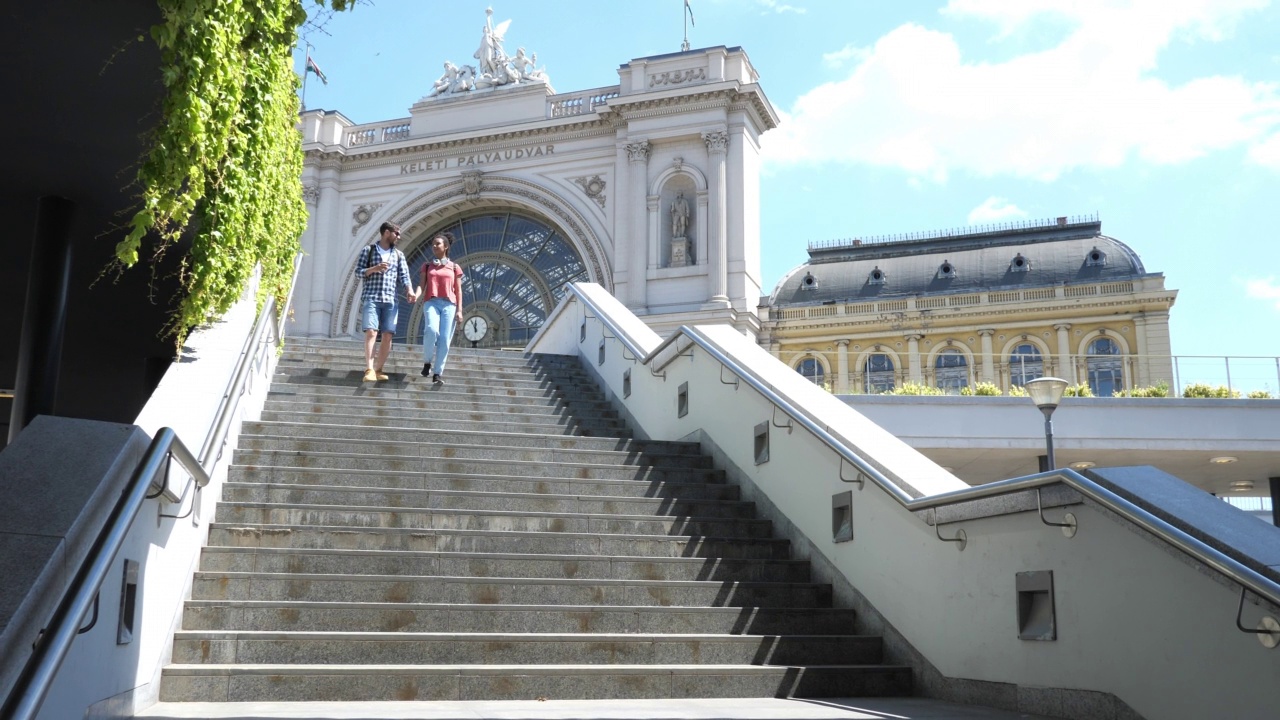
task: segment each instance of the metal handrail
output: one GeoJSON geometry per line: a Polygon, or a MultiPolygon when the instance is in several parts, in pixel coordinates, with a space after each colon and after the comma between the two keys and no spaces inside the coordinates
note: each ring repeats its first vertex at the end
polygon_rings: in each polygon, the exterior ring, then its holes
{"type": "MultiPolygon", "coordinates": [[[[264,342],[263,336],[268,328],[274,329],[276,341],[283,337],[283,327],[292,298],[303,254],[299,252],[295,257],[292,277],[286,298],[285,311],[277,315],[274,311],[276,304],[274,296],[268,297],[242,347],[209,431],[202,443],[198,458],[201,467],[208,469],[220,458],[230,426],[235,417],[239,399],[243,396],[249,370],[256,355],[254,350],[264,342]]],[[[166,485],[161,488],[171,502],[178,498],[169,492],[166,485]]]]}
{"type": "Polygon", "coordinates": [[[776,390],[730,358],[696,328],[684,325],[643,357],[641,348],[589,298],[571,285],[572,292],[622,342],[646,365],[681,336],[686,337],[754,388],[763,396],[863,473],[905,509],[914,512],[1003,496],[1056,484],[1063,484],[1135,524],[1275,606],[1280,607],[1280,584],[1069,468],[1000,481],[925,497],[912,497],[828,431],[784,399],[776,390]]]}
{"type": "MultiPolygon", "coordinates": [[[[79,630],[79,620],[95,603],[100,589],[144,501],[150,497],[149,490],[155,485],[167,490],[167,472],[161,482],[155,482],[162,471],[168,471],[168,458],[176,459],[190,473],[197,492],[210,483],[213,464],[217,462],[239,400],[243,395],[253,358],[267,328],[275,330],[277,340],[283,336],[284,314],[274,320],[275,299],[271,296],[264,304],[244,345],[198,457],[192,453],[171,428],[165,427],[159,430],[94,542],[45,629],[37,639],[32,654],[14,684],[0,714],[6,720],[28,720],[36,716],[63,660],[79,630]]],[[[285,308],[290,306],[302,258],[301,252],[296,256],[285,308]]]]}
{"type": "Polygon", "coordinates": [[[46,630],[36,640],[33,651],[0,711],[0,716],[9,720],[29,720],[36,716],[58,670],[78,632],[80,619],[93,607],[94,601],[116,558],[156,476],[166,469],[170,458],[175,459],[193,476],[199,488],[207,485],[210,477],[193,454],[177,437],[172,429],[166,427],[159,430],[106,520],[103,530],[97,537],[50,620],[46,630]]]}
{"type": "MultiPolygon", "coordinates": [[[[1273,395],[1280,380],[1280,356],[1250,355],[1183,355],[1128,352],[1113,354],[1067,353],[1046,353],[1033,357],[994,353],[988,356],[973,350],[971,363],[965,366],[969,382],[985,382],[983,367],[989,357],[991,380],[1004,389],[1014,384],[1009,375],[1030,368],[1043,373],[1074,371],[1079,382],[1084,383],[1089,362],[1115,361],[1124,369],[1116,392],[1128,391],[1141,387],[1135,376],[1142,364],[1168,364],[1173,377],[1163,378],[1148,370],[1151,385],[1163,380],[1169,388],[1168,400],[1182,398],[1184,389],[1193,384],[1221,385],[1240,395],[1253,390],[1265,390],[1273,395]]],[[[855,384],[874,372],[892,377],[895,386],[910,379],[913,365],[919,370],[921,381],[928,383],[936,370],[928,352],[921,351],[918,362],[912,363],[910,354],[898,352],[893,370],[867,371],[860,363],[855,368],[853,358],[889,352],[849,351],[850,365],[843,378],[855,384]]],[[[839,379],[842,374],[831,369],[836,351],[801,348],[774,350],[775,354],[788,363],[801,356],[818,356],[824,361],[823,380],[839,379]]]]}
{"type": "Polygon", "coordinates": [[[303,253],[298,253],[294,260],[294,269],[286,299],[285,312],[278,315],[274,312],[276,305],[275,296],[267,298],[243,347],[225,391],[213,424],[201,448],[199,459],[202,467],[207,467],[219,457],[239,399],[243,395],[246,379],[255,354],[253,350],[263,342],[263,336],[268,328],[273,329],[277,342],[283,335],[284,319],[290,306],[303,253]],[[216,447],[219,454],[213,454],[216,447]]]}
{"type": "Polygon", "coordinates": [[[293,295],[296,288],[296,281],[304,255],[304,252],[298,252],[295,256],[293,266],[293,271],[288,291],[286,295],[282,311],[277,315],[275,324],[276,336],[277,342],[284,337],[284,331],[292,306],[293,295]]]}

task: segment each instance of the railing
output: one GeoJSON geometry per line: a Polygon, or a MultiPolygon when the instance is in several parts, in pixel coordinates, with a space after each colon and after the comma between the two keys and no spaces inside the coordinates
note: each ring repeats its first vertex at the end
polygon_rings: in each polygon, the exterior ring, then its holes
{"type": "Polygon", "coordinates": [[[382,128],[382,142],[389,142],[406,139],[410,136],[410,124],[406,122],[399,124],[382,128]]]}
{"type": "MultiPolygon", "coordinates": [[[[783,398],[774,387],[724,353],[695,327],[683,326],[647,353],[576,285],[569,285],[570,292],[606,330],[604,336],[618,341],[624,348],[623,357],[629,351],[636,361],[655,375],[695,346],[754,389],[775,408],[818,439],[844,461],[857,469],[858,477],[844,480],[861,484],[868,479],[910,513],[935,510],[934,516],[925,522],[937,528],[936,509],[1032,491],[1036,492],[1038,502],[1040,490],[1051,485],[1064,485],[1153,535],[1241,588],[1241,609],[1246,591],[1280,608],[1280,584],[1162,519],[1072,470],[1059,470],[918,498],[910,495],[809,416],[783,398]]],[[[1238,610],[1235,625],[1244,632],[1259,632],[1240,627],[1238,610]]],[[[1044,517],[1041,509],[1040,520],[1051,525],[1044,517]]]]}
{"type": "Polygon", "coordinates": [[[569,117],[594,112],[598,106],[606,105],[609,100],[620,96],[620,86],[613,86],[564,95],[557,95],[549,97],[547,101],[547,118],[553,118],[569,117]]]}
{"type": "Polygon", "coordinates": [[[1130,294],[1136,290],[1132,282],[1121,282],[1090,285],[1073,285],[1010,291],[986,291],[974,293],[899,299],[873,302],[839,303],[827,305],[809,305],[782,309],[775,312],[778,319],[801,319],[819,317],[863,315],[937,308],[989,304],[1018,303],[1022,302],[1097,295],[1130,294]]]}
{"type": "Polygon", "coordinates": [[[210,430],[202,444],[198,460],[202,468],[210,468],[221,456],[232,421],[235,417],[239,401],[246,389],[246,381],[258,348],[266,342],[265,335],[268,328],[274,331],[274,341],[279,342],[284,336],[284,325],[287,321],[297,277],[304,254],[298,253],[294,260],[292,277],[282,312],[275,313],[276,303],[273,295],[267,298],[241,351],[210,430]]]}
{"type": "Polygon", "coordinates": [[[408,119],[404,119],[367,126],[355,126],[347,130],[347,147],[358,147],[387,142],[393,142],[410,138],[411,123],[408,119]]]}
{"type": "MultiPolygon", "coordinates": [[[[611,100],[620,96],[620,86],[612,86],[569,94],[554,95],[547,98],[546,117],[550,119],[576,116],[591,113],[604,106],[611,100]]],[[[409,139],[412,124],[407,119],[362,126],[353,126],[347,130],[346,139],[347,147],[355,148],[409,139]]]]}
{"type": "Polygon", "coordinates": [[[876,245],[947,238],[1001,234],[1018,231],[1030,231],[1099,223],[1098,214],[1081,216],[1067,216],[1055,218],[1018,221],[919,232],[873,236],[862,238],[844,238],[821,241],[813,241],[807,244],[810,251],[852,248],[867,245],[876,245]]]}
{"type": "Polygon", "coordinates": [[[246,390],[250,370],[270,328],[274,332],[276,341],[282,338],[303,254],[295,255],[291,281],[282,312],[277,315],[275,297],[268,297],[245,341],[198,457],[192,453],[170,428],[161,428],[134,472],[51,618],[34,645],[33,652],[16,681],[0,713],[5,720],[28,720],[35,718],[66,654],[78,633],[80,619],[91,609],[96,609],[96,597],[145,500],[168,494],[169,460],[176,460],[191,476],[197,495],[210,481],[212,469],[220,458],[241,398],[246,390]],[[149,489],[157,486],[161,490],[148,494],[149,489]]]}
{"type": "MultiPolygon", "coordinates": [[[[974,351],[971,365],[966,357],[967,385],[972,386],[989,378],[1005,393],[1026,381],[1041,376],[1068,377],[1075,384],[1087,384],[1094,396],[1123,396],[1162,397],[1145,390],[1164,384],[1165,397],[1280,398],[1280,356],[1227,356],[1128,354],[1102,355],[1079,354],[1028,356],[993,356],[987,369],[982,355],[974,351]]],[[[931,366],[928,353],[922,350],[918,359],[906,354],[849,349],[850,373],[845,377],[850,392],[866,392],[863,383],[868,374],[884,377],[890,372],[897,387],[908,381],[932,385],[938,368],[931,366]],[[869,370],[860,365],[866,352],[889,357],[891,366],[878,365],[869,370]],[[913,363],[920,364],[914,381],[911,369],[913,363]]],[[[839,352],[827,350],[791,349],[775,352],[782,362],[792,367],[805,358],[821,358],[822,362],[795,369],[816,385],[825,385],[838,380],[839,352]]],[[[863,346],[872,346],[877,341],[870,341],[863,346]]]]}
{"type": "Polygon", "coordinates": [[[377,142],[377,130],[372,128],[368,128],[349,132],[347,145],[351,147],[355,147],[372,144],[377,142]]]}

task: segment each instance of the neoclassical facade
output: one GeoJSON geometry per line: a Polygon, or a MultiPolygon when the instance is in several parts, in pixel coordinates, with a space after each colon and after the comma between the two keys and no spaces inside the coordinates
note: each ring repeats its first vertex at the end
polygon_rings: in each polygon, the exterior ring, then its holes
{"type": "Polygon", "coordinates": [[[1059,218],[989,229],[824,243],[809,247],[810,260],[789,273],[778,284],[762,312],[761,344],[790,366],[837,393],[880,393],[908,383],[929,385],[954,393],[979,382],[994,383],[1004,391],[1037,377],[1051,375],[1088,385],[1097,396],[1174,379],[1169,336],[1169,313],[1177,293],[1164,287],[1163,274],[1148,272],[1132,248],[1104,234],[1096,218],[1059,218]]]}
{"type": "MultiPolygon", "coordinates": [[[[571,280],[600,283],[661,333],[685,323],[728,323],[753,336],[759,332],[759,135],[777,125],[777,116],[760,89],[756,72],[741,48],[716,47],[632,60],[619,68],[619,85],[560,95],[521,49],[512,57],[501,47],[501,28],[483,37],[477,66],[446,64],[446,71],[409,110],[409,117],[357,126],[336,111],[308,110],[301,117],[305,156],[303,186],[311,217],[302,241],[308,257],[297,286],[291,334],[331,338],[357,333],[359,284],[351,269],[384,220],[402,226],[401,244],[415,273],[426,257],[428,237],[447,228],[459,239],[450,256],[464,267],[464,313],[485,315],[491,329],[486,344],[523,344],[536,332],[571,280]]],[[[420,309],[403,306],[397,337],[412,342],[421,337],[420,309]]]]}

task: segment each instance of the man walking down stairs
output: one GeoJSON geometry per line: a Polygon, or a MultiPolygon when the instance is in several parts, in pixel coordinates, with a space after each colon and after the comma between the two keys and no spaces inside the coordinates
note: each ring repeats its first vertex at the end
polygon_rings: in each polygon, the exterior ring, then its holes
{"type": "MultiPolygon", "coordinates": [[[[852,610],[832,608],[830,586],[812,583],[807,563],[789,559],[787,545],[692,444],[634,440],[575,358],[462,348],[454,351],[449,385],[433,385],[418,376],[416,354],[397,348],[385,367],[389,381],[363,383],[356,342],[290,341],[261,419],[245,426],[160,689],[161,701],[145,717],[234,717],[250,703],[357,702],[362,707],[393,714],[420,701],[602,701],[582,708],[627,707],[641,699],[885,697],[911,694],[911,669],[882,663],[880,638],[854,635],[852,610]]],[[[828,704],[806,703],[797,717],[868,717],[828,704]]],[[[762,712],[776,700],[737,702],[743,711],[762,712]]]]}

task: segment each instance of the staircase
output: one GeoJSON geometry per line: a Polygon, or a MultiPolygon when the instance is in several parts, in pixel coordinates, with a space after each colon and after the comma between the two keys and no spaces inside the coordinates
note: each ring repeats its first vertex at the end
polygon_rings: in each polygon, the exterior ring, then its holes
{"type": "Polygon", "coordinates": [[[419,376],[420,356],[414,348],[397,348],[387,365],[390,381],[362,384],[363,348],[352,341],[292,341],[283,356],[261,421],[246,423],[174,647],[172,664],[162,672],[162,702],[370,701],[882,696],[910,694],[911,669],[881,664],[881,638],[852,635],[853,611],[831,608],[831,587],[811,582],[807,563],[788,559],[788,542],[771,537],[771,528],[692,444],[634,440],[574,358],[455,348],[442,387],[419,376]]]}

